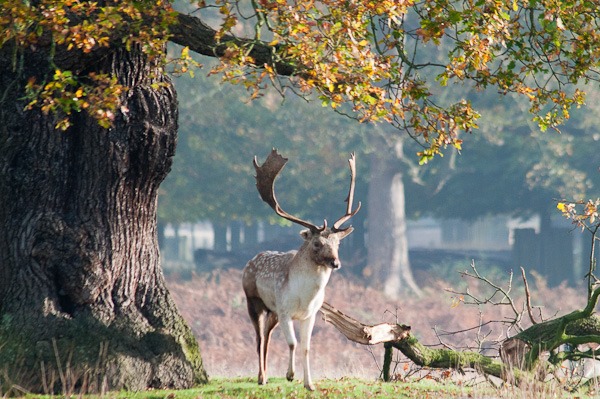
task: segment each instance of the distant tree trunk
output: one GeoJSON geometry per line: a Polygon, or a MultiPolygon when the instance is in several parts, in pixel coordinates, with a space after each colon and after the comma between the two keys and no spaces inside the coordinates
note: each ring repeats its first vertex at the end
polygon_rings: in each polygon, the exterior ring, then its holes
{"type": "Polygon", "coordinates": [[[236,221],[232,221],[229,225],[230,230],[231,242],[231,251],[235,252],[240,250],[241,242],[242,222],[236,221]]]}
{"type": "Polygon", "coordinates": [[[244,246],[247,247],[253,247],[257,245],[258,243],[258,227],[256,221],[253,221],[249,224],[244,225],[244,246]]]}
{"type": "Polygon", "coordinates": [[[26,111],[21,88],[29,76],[36,76],[40,83],[51,69],[46,52],[14,53],[6,45],[0,54],[0,201],[0,377],[3,393],[12,383],[36,392],[78,388],[91,391],[103,388],[183,388],[207,380],[197,342],[179,313],[165,285],[159,262],[156,214],[158,187],[169,171],[176,144],[177,102],[171,82],[138,51],[114,50],[91,58],[83,65],[71,65],[72,70],[93,68],[99,72],[115,73],[121,83],[128,87],[123,96],[123,104],[111,129],[103,129],[85,113],[72,115],[73,126],[65,132],[54,130],[56,119],[38,110],[26,111]],[[23,58],[22,66],[14,68],[14,56],[23,58]],[[66,381],[58,376],[68,370],[72,378],[66,381]]]}
{"type": "Polygon", "coordinates": [[[227,252],[227,224],[224,222],[212,222],[213,229],[214,243],[213,250],[220,252],[227,252]]]}
{"type": "Polygon", "coordinates": [[[372,275],[372,280],[383,287],[385,294],[392,298],[397,297],[402,291],[411,291],[417,294],[421,292],[413,277],[409,260],[406,230],[405,198],[403,176],[397,158],[402,156],[402,142],[398,141],[393,149],[381,142],[371,157],[371,175],[369,184],[368,205],[368,257],[367,266],[372,275]]]}

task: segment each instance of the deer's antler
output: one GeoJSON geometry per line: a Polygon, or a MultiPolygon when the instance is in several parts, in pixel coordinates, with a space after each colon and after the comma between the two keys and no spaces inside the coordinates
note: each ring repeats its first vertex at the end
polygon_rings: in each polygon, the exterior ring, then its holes
{"type": "Polygon", "coordinates": [[[325,219],[322,228],[287,213],[281,208],[275,196],[274,187],[274,181],[289,159],[281,156],[276,149],[273,149],[263,164],[259,166],[256,156],[253,161],[256,172],[256,185],[259,193],[263,201],[267,203],[278,215],[294,223],[298,224],[307,228],[314,232],[320,232],[326,230],[327,224],[325,219]]]}
{"type": "Polygon", "coordinates": [[[348,196],[345,201],[347,204],[347,209],[345,215],[343,216],[334,223],[332,230],[335,231],[344,231],[351,227],[348,227],[344,229],[340,229],[341,224],[342,225],[355,215],[360,210],[361,206],[361,202],[359,202],[357,208],[352,212],[352,208],[354,194],[355,182],[356,169],[355,162],[355,155],[356,154],[352,153],[350,159],[348,160],[351,174],[351,179],[349,191],[348,196]]]}

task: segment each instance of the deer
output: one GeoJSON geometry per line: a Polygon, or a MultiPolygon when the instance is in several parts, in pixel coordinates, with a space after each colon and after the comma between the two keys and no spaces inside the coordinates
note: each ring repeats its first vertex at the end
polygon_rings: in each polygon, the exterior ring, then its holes
{"type": "Polygon", "coordinates": [[[355,156],[352,152],[349,162],[351,176],[349,193],[345,201],[347,204],[346,213],[329,228],[325,218],[322,226],[318,226],[291,215],[282,209],[275,196],[274,182],[288,160],[273,149],[263,164],[259,166],[256,156],[253,161],[256,172],[256,186],[262,200],[270,206],[278,216],[305,228],[300,234],[304,241],[298,250],[283,252],[266,251],[258,254],[245,265],[242,277],[242,283],[247,302],[248,312],[256,333],[256,339],[259,362],[258,385],[267,384],[267,367],[268,347],[273,329],[280,323],[289,348],[289,363],[286,377],[288,381],[293,381],[295,372],[295,353],[297,342],[293,321],[299,321],[300,345],[304,377],[304,387],[311,391],[316,390],[311,378],[309,355],[312,331],[315,323],[316,315],[324,302],[325,288],[333,271],[341,267],[338,251],[341,240],[353,231],[353,226],[341,227],[360,210],[361,203],[352,211],[355,182],[355,156]]]}

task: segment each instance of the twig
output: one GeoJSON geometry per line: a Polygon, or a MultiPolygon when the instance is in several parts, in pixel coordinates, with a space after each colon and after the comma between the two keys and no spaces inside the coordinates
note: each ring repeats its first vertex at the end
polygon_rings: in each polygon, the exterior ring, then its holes
{"type": "Polygon", "coordinates": [[[446,290],[455,294],[459,294],[472,299],[474,302],[464,301],[465,304],[482,305],[489,304],[494,306],[499,305],[509,306],[512,310],[514,317],[509,328],[510,329],[513,325],[520,331],[524,331],[521,322],[525,309],[519,311],[514,301],[510,295],[512,290],[513,274],[511,270],[506,289],[494,283],[484,276],[480,274],[475,265],[473,260],[471,264],[472,273],[465,271],[460,273],[461,275],[482,281],[495,290],[492,294],[484,298],[478,298],[467,289],[463,294],[452,290],[446,290]],[[494,300],[494,297],[499,294],[503,295],[500,301],[494,300]]]}
{"type": "Polygon", "coordinates": [[[596,268],[595,247],[596,237],[600,224],[596,224],[594,229],[589,231],[592,233],[591,241],[590,260],[588,278],[588,300],[591,298],[594,290],[594,285],[599,281],[594,274],[596,268]]]}
{"type": "MultiPolygon", "coordinates": [[[[437,326],[434,326],[433,329],[438,340],[438,344],[447,349],[451,350],[455,350],[455,348],[454,348],[448,344],[447,344],[441,339],[441,335],[438,332],[437,326]]],[[[447,334],[445,335],[449,335],[451,334],[447,334]]]]}
{"type": "Polygon", "coordinates": [[[475,342],[477,343],[477,350],[478,352],[482,352],[483,348],[483,344],[485,343],[487,338],[491,335],[492,331],[490,329],[486,334],[482,333],[482,327],[486,324],[484,323],[483,322],[483,314],[480,309],[479,314],[479,325],[477,331],[476,338],[475,342]]]}
{"type": "Polygon", "coordinates": [[[531,299],[530,292],[526,275],[525,271],[523,267],[520,267],[523,281],[524,282],[524,286],[526,299],[526,304],[527,310],[530,320],[533,324],[537,324],[537,323],[534,318],[531,303],[531,299]]]}
{"type": "Polygon", "coordinates": [[[478,330],[482,327],[488,325],[500,322],[501,323],[506,323],[502,321],[492,320],[491,320],[484,323],[482,323],[474,327],[470,327],[465,329],[449,332],[450,331],[442,331],[442,332],[438,334],[441,336],[452,335],[469,332],[474,330],[478,330]]]}

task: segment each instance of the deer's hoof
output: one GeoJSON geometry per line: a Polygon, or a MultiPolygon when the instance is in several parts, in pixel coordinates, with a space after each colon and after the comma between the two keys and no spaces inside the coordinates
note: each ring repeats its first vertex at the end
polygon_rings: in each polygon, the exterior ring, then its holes
{"type": "Polygon", "coordinates": [[[263,376],[259,376],[258,379],[258,384],[261,385],[265,385],[267,382],[267,378],[263,376]]]}
{"type": "Polygon", "coordinates": [[[288,371],[286,375],[286,379],[289,381],[293,381],[294,379],[294,372],[292,371],[288,371]]]}
{"type": "Polygon", "coordinates": [[[305,383],[304,385],[307,390],[311,391],[315,391],[315,389],[316,389],[314,384],[310,383],[305,383]]]}

